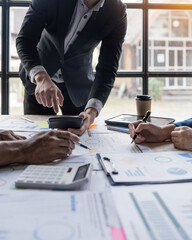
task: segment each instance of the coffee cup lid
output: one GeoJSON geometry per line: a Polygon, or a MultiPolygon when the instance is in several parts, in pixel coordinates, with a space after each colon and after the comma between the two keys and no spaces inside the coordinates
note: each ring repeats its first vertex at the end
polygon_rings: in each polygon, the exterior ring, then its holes
{"type": "Polygon", "coordinates": [[[137,95],[136,100],[144,100],[142,101],[152,100],[151,96],[149,95],[137,95]]]}

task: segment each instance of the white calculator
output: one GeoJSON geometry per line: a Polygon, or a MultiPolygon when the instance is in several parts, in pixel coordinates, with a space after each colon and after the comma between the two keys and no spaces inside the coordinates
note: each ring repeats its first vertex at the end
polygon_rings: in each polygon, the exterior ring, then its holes
{"type": "Polygon", "coordinates": [[[18,188],[30,188],[51,189],[66,190],[64,189],[70,190],[78,188],[80,185],[88,181],[91,175],[92,170],[93,166],[90,162],[89,164],[78,166],[65,167],[61,166],[57,166],[35,165],[31,165],[27,167],[15,182],[15,186],[18,188]]]}

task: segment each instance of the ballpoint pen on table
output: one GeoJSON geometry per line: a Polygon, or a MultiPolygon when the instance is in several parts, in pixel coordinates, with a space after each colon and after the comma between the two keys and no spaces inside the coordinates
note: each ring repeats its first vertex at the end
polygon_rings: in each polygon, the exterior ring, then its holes
{"type": "MultiPolygon", "coordinates": [[[[150,111],[147,111],[145,115],[142,120],[142,122],[146,123],[151,113],[150,111]]],[[[139,134],[140,133],[135,133],[135,134],[131,142],[132,144],[134,142],[136,138],[139,134]]]]}
{"type": "Polygon", "coordinates": [[[91,150],[89,147],[79,142],[74,142],[75,144],[79,145],[79,146],[89,150],[91,150]]]}
{"type": "Polygon", "coordinates": [[[20,118],[29,122],[34,123],[34,121],[30,119],[25,117],[22,117],[20,118]]]}

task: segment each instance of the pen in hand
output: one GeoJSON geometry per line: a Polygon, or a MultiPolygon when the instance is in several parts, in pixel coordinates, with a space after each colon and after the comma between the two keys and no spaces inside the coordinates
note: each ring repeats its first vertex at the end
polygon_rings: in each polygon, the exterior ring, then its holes
{"type": "Polygon", "coordinates": [[[75,144],[79,145],[79,146],[89,150],[91,150],[89,147],[79,142],[74,142],[75,144]]]}
{"type": "MultiPolygon", "coordinates": [[[[142,122],[146,123],[151,113],[150,111],[147,111],[145,115],[142,120],[142,122]]],[[[133,143],[139,134],[140,133],[135,133],[134,137],[132,138],[131,145],[133,143]]]]}

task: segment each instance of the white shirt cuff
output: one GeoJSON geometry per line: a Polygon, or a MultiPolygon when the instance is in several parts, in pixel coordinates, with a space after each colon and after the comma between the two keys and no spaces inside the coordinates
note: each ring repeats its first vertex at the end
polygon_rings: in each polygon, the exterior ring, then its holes
{"type": "Polygon", "coordinates": [[[39,73],[40,72],[44,72],[42,71],[47,72],[43,66],[39,65],[34,67],[30,70],[29,75],[30,81],[35,84],[36,84],[35,79],[34,80],[35,75],[39,73]]]}
{"type": "Polygon", "coordinates": [[[87,103],[86,108],[85,106],[85,110],[89,108],[93,108],[97,110],[98,114],[98,116],[100,112],[103,107],[103,104],[99,99],[94,98],[90,99],[87,103]]]}

